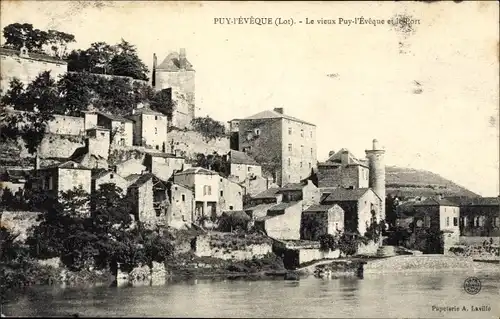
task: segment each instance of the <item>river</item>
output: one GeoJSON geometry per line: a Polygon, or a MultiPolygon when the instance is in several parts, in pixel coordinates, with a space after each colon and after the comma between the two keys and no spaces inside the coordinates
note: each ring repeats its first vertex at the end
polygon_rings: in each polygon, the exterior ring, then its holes
{"type": "Polygon", "coordinates": [[[344,279],[328,280],[308,277],[296,282],[280,280],[255,281],[247,280],[193,280],[181,282],[171,282],[161,286],[72,288],[41,287],[31,288],[18,297],[15,301],[3,306],[3,314],[17,316],[65,316],[77,313],[81,316],[122,316],[189,317],[320,317],[391,318],[401,317],[414,318],[496,318],[500,315],[499,298],[499,275],[478,274],[459,272],[435,273],[370,275],[362,279],[344,279]],[[476,276],[482,281],[482,289],[477,295],[471,295],[465,292],[463,286],[465,279],[472,275],[476,276]],[[471,306],[483,306],[490,307],[490,311],[474,312],[471,306]],[[438,307],[457,307],[461,310],[438,312],[438,307]]]}

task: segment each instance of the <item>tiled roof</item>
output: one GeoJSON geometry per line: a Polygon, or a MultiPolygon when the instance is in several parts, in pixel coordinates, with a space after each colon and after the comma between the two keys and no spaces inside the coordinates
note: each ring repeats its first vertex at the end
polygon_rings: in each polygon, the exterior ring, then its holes
{"type": "Polygon", "coordinates": [[[85,156],[88,152],[88,148],[87,146],[84,146],[77,148],[69,158],[69,159],[77,162],[81,162],[85,156]]]}
{"type": "Polygon", "coordinates": [[[232,150],[230,152],[230,163],[235,164],[257,165],[261,165],[258,163],[251,157],[247,154],[243,152],[232,150]]]}
{"type": "Polygon", "coordinates": [[[301,203],[297,201],[293,201],[291,202],[283,202],[273,206],[268,209],[268,211],[281,211],[298,204],[301,203]]]}
{"type": "Polygon", "coordinates": [[[261,199],[276,198],[276,196],[278,193],[280,189],[276,187],[272,187],[274,188],[270,188],[252,197],[252,199],[261,199]]]}
{"type": "Polygon", "coordinates": [[[279,113],[273,110],[266,110],[264,111],[263,111],[253,115],[239,120],[249,120],[268,119],[279,118],[299,122],[306,124],[315,126],[315,124],[310,123],[291,116],[279,113]]]}
{"type": "Polygon", "coordinates": [[[308,184],[306,183],[290,183],[286,184],[279,189],[279,193],[285,192],[288,191],[296,191],[301,190],[308,184]]]}
{"type": "Polygon", "coordinates": [[[192,167],[177,173],[175,173],[176,176],[179,175],[193,174],[206,175],[219,175],[217,172],[213,171],[200,167],[192,167]]]}
{"type": "Polygon", "coordinates": [[[129,186],[129,187],[133,188],[142,186],[144,184],[154,177],[154,175],[150,173],[148,173],[142,175],[129,186]]]}
{"type": "Polygon", "coordinates": [[[443,199],[445,199],[453,202],[461,206],[496,206],[500,205],[500,197],[471,197],[461,198],[451,197],[447,197],[443,199]]]}
{"type": "Polygon", "coordinates": [[[249,207],[244,209],[246,211],[254,211],[258,210],[260,211],[264,210],[266,211],[271,207],[276,205],[276,203],[272,203],[270,204],[261,204],[249,207]]]}
{"type": "Polygon", "coordinates": [[[138,108],[134,109],[132,116],[135,115],[141,114],[152,115],[167,117],[168,116],[160,112],[153,110],[148,107],[141,107],[143,108],[138,108]]]}
{"type": "Polygon", "coordinates": [[[445,199],[426,199],[426,200],[419,202],[417,202],[413,205],[416,206],[459,206],[459,205],[449,200],[445,199]]]}
{"type": "Polygon", "coordinates": [[[323,212],[327,211],[332,208],[339,205],[335,204],[330,204],[328,205],[313,205],[306,209],[305,212],[323,212]]]}
{"type": "Polygon", "coordinates": [[[147,152],[145,153],[153,157],[170,158],[182,158],[184,157],[179,157],[174,154],[158,152],[147,152]]]}
{"type": "Polygon", "coordinates": [[[142,176],[141,174],[132,174],[126,177],[125,178],[126,181],[130,183],[133,183],[134,182],[142,176]]]}
{"type": "Polygon", "coordinates": [[[343,148],[337,152],[330,157],[329,157],[325,163],[326,164],[336,163],[341,164],[357,165],[361,165],[366,166],[366,163],[359,160],[347,149],[343,148]],[[343,152],[347,152],[349,163],[342,163],[341,161],[343,152]]]}
{"type": "Polygon", "coordinates": [[[102,169],[92,169],[92,179],[98,179],[106,175],[112,171],[104,169],[100,168],[102,169]]]}
{"type": "Polygon", "coordinates": [[[94,113],[100,115],[109,119],[113,121],[126,122],[134,122],[129,119],[127,119],[118,115],[109,114],[101,111],[93,111],[88,113],[94,113]]]}
{"type": "MultiPolygon", "coordinates": [[[[156,68],[156,70],[169,71],[178,71],[182,68],[180,68],[179,53],[177,52],[172,52],[167,55],[167,56],[156,68]]],[[[186,65],[185,69],[189,71],[193,71],[194,70],[192,65],[186,58],[186,65]]]]}
{"type": "Polygon", "coordinates": [[[324,200],[327,201],[339,201],[337,202],[346,201],[356,201],[360,199],[366,192],[370,190],[369,188],[348,189],[342,188],[338,188],[334,190],[332,190],[327,196],[325,193],[325,197],[324,200]]]}
{"type": "Polygon", "coordinates": [[[70,160],[63,163],[53,165],[45,167],[46,168],[56,168],[74,169],[80,169],[89,170],[91,169],[87,168],[80,164],[76,162],[70,160]]]}

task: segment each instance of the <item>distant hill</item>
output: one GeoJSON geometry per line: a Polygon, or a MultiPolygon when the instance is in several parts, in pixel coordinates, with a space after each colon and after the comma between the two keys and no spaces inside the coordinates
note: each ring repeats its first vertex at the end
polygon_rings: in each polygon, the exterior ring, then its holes
{"type": "Polygon", "coordinates": [[[386,166],[386,190],[387,194],[396,194],[403,197],[428,196],[439,194],[446,196],[460,196],[475,197],[479,195],[461,186],[434,173],[424,170],[397,167],[393,166],[386,166]]]}

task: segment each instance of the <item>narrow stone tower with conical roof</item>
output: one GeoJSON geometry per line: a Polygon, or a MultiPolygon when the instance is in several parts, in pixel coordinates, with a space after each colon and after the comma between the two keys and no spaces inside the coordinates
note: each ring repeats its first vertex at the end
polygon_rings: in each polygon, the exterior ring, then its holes
{"type": "Polygon", "coordinates": [[[366,150],[365,152],[368,159],[369,167],[369,186],[381,199],[381,203],[380,216],[382,220],[385,220],[385,199],[386,195],[385,176],[385,162],[384,160],[385,150],[379,146],[378,140],[374,138],[371,150],[366,150]]]}

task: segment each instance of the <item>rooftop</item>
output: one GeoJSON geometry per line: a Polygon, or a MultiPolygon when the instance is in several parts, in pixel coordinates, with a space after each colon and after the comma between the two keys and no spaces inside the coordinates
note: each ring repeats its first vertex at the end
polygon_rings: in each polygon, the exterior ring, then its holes
{"type": "Polygon", "coordinates": [[[337,188],[328,193],[327,192],[322,200],[329,201],[339,202],[344,201],[357,201],[367,192],[371,190],[368,188],[349,189],[341,188],[337,188]]]}
{"type": "Polygon", "coordinates": [[[319,164],[322,165],[334,164],[353,165],[358,165],[367,166],[366,162],[362,161],[361,161],[357,158],[346,148],[342,148],[342,149],[335,153],[331,156],[328,158],[326,162],[319,164]],[[347,162],[342,162],[343,159],[347,159],[347,162]],[[347,156],[346,158],[344,154],[348,155],[347,156]]]}
{"type": "Polygon", "coordinates": [[[281,188],[274,187],[272,188],[270,188],[252,197],[252,199],[263,199],[276,198],[276,196],[278,193],[280,189],[281,188]]]}
{"type": "Polygon", "coordinates": [[[414,206],[454,206],[458,207],[460,205],[456,203],[446,199],[426,199],[426,200],[419,202],[414,203],[414,206]]]}
{"type": "Polygon", "coordinates": [[[325,212],[332,208],[339,205],[335,204],[330,204],[328,205],[313,205],[306,209],[304,212],[325,212]]]}
{"type": "Polygon", "coordinates": [[[294,201],[290,202],[282,202],[273,206],[268,209],[268,211],[282,211],[288,208],[298,204],[301,203],[298,201],[294,201]]]}
{"type": "Polygon", "coordinates": [[[254,165],[259,166],[257,165],[261,165],[254,160],[254,159],[244,152],[236,151],[231,149],[230,154],[230,163],[235,164],[239,164],[254,165]]]}
{"type": "Polygon", "coordinates": [[[174,175],[185,175],[190,174],[209,175],[219,175],[217,172],[213,171],[200,167],[192,167],[177,173],[174,175]]]}
{"type": "Polygon", "coordinates": [[[182,159],[184,157],[175,156],[177,155],[169,153],[155,152],[151,152],[147,151],[145,153],[153,157],[170,158],[178,158],[182,159]]]}
{"type": "Polygon", "coordinates": [[[134,109],[131,116],[143,114],[147,115],[151,115],[167,117],[168,116],[160,112],[151,109],[151,108],[144,106],[146,107],[138,108],[134,109]]]}
{"type": "Polygon", "coordinates": [[[291,116],[279,113],[273,110],[266,110],[261,112],[260,112],[251,116],[247,117],[243,119],[234,119],[237,120],[250,120],[269,119],[285,119],[309,125],[316,126],[316,125],[299,119],[291,116]]]}
{"type": "MultiPolygon", "coordinates": [[[[180,56],[179,52],[170,52],[167,56],[156,68],[156,70],[165,71],[178,71],[182,69],[181,66],[180,56]]],[[[184,55],[185,63],[185,67],[184,69],[188,71],[194,71],[192,64],[191,64],[184,55]]]]}
{"type": "Polygon", "coordinates": [[[86,113],[91,113],[100,115],[112,121],[125,122],[133,122],[132,120],[128,119],[125,118],[118,115],[109,114],[101,111],[90,111],[86,113]]]}
{"type": "Polygon", "coordinates": [[[55,164],[44,168],[55,168],[72,169],[78,169],[89,170],[91,169],[87,168],[80,164],[76,162],[70,160],[63,163],[55,164]]]}
{"type": "Polygon", "coordinates": [[[308,183],[290,183],[286,184],[279,189],[279,193],[285,192],[288,191],[299,191],[303,189],[307,184],[308,183]]]}

